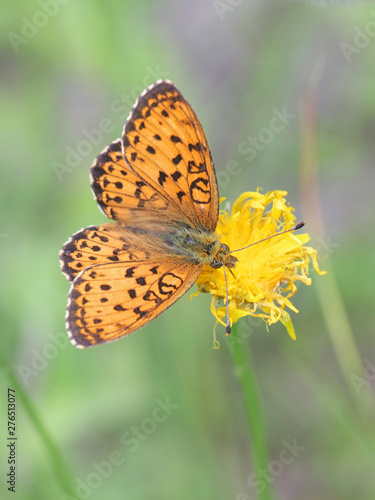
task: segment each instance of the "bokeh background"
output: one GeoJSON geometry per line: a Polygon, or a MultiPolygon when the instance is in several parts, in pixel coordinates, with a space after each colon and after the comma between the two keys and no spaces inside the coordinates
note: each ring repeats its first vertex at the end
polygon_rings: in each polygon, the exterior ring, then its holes
{"type": "Polygon", "coordinates": [[[163,0],[159,1],[42,0],[35,2],[23,0],[1,5],[0,79],[1,139],[0,227],[1,307],[1,496],[23,499],[110,498],[133,499],[255,499],[264,481],[272,483],[277,500],[373,500],[375,492],[374,383],[375,379],[374,284],[375,5],[366,2],[332,1],[163,0]],[[194,107],[208,136],[218,174],[221,195],[232,201],[245,190],[285,189],[300,221],[305,218],[312,245],[320,250],[320,266],[329,273],[321,278],[312,270],[312,287],[301,286],[293,301],[300,313],[292,313],[298,341],[292,341],[281,324],[267,328],[263,322],[244,322],[240,332],[252,347],[251,360],[262,392],[270,458],[268,472],[257,471],[250,457],[243,405],[223,327],[216,328],[221,349],[212,349],[214,320],[209,311],[210,297],[201,295],[190,302],[188,295],[141,331],[118,342],[82,351],[68,344],[64,324],[68,283],[59,270],[58,251],[71,234],[82,227],[106,222],[95,203],[89,185],[89,169],[96,155],[120,134],[126,118],[139,92],[159,78],[171,78],[194,107]],[[17,494],[6,490],[7,387],[17,387],[17,494]],[[284,127],[270,133],[271,120],[278,112],[286,115],[284,127]],[[62,491],[69,480],[77,489],[74,497],[62,491]],[[250,152],[251,139],[259,144],[250,152]]]}

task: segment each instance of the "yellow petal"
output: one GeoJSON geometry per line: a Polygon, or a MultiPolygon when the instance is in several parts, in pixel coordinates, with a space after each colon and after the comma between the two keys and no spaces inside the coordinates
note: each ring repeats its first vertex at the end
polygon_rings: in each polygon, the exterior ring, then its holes
{"type": "MultiPolygon", "coordinates": [[[[234,203],[230,213],[224,209],[220,211],[217,234],[221,242],[226,244],[233,250],[242,249],[235,254],[239,260],[232,273],[227,273],[229,307],[231,324],[244,316],[251,316],[261,318],[269,325],[281,321],[292,339],[296,338],[291,318],[287,310],[299,313],[290,300],[297,290],[296,281],[310,286],[309,267],[311,261],[317,274],[326,274],[319,269],[316,250],[311,247],[304,246],[310,239],[308,234],[286,233],[267,239],[274,234],[293,227],[297,222],[292,207],[286,203],[286,191],[272,191],[263,194],[259,188],[256,192],[244,192],[234,203]]],[[[218,301],[227,298],[225,286],[223,268],[215,269],[205,264],[197,281],[199,291],[212,293],[211,310],[217,321],[225,326],[226,309],[223,303],[218,306],[218,301]]]]}

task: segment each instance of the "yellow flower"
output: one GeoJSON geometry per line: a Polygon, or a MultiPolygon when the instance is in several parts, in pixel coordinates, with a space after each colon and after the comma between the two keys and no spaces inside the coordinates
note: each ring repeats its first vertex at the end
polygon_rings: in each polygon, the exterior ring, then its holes
{"type": "MultiPolygon", "coordinates": [[[[300,281],[307,285],[312,283],[308,275],[310,259],[317,274],[326,274],[319,269],[316,249],[303,245],[311,239],[308,234],[290,232],[275,237],[240,251],[234,254],[239,260],[233,270],[226,269],[230,318],[233,324],[240,318],[248,315],[264,319],[268,325],[281,321],[292,338],[296,338],[292,322],[286,308],[299,313],[290,300],[297,289],[296,282],[300,281]]],[[[267,193],[253,192],[243,193],[234,204],[230,213],[225,210],[221,211],[217,228],[217,233],[221,242],[227,244],[232,251],[263,239],[278,232],[292,228],[297,222],[293,213],[293,208],[287,205],[285,198],[287,191],[272,191],[267,193]]],[[[209,265],[205,265],[197,281],[199,292],[208,292],[212,294],[211,310],[218,322],[225,324],[221,319],[225,317],[226,309],[222,302],[226,297],[223,267],[215,269],[209,265]]]]}

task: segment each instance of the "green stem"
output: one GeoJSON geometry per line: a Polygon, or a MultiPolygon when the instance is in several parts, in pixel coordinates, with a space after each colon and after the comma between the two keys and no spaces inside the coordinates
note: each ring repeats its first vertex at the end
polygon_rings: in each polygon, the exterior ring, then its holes
{"type": "MultiPolygon", "coordinates": [[[[253,460],[255,475],[261,470],[267,470],[269,462],[267,447],[267,437],[262,400],[254,371],[251,366],[251,362],[250,343],[244,339],[239,337],[237,331],[237,324],[234,324],[230,336],[230,349],[232,353],[236,374],[241,390],[245,408],[249,438],[250,454],[253,460]]],[[[259,493],[259,500],[271,500],[273,496],[270,483],[265,481],[265,490],[259,493]]]]}
{"type": "Polygon", "coordinates": [[[13,371],[11,364],[5,360],[5,359],[0,351],[0,363],[8,376],[10,386],[15,389],[17,398],[21,403],[40,436],[41,441],[44,443],[50,458],[51,465],[62,490],[72,498],[75,498],[75,492],[73,484],[72,476],[65,463],[65,461],[60,453],[58,448],[48,432],[34,405],[13,371]]]}

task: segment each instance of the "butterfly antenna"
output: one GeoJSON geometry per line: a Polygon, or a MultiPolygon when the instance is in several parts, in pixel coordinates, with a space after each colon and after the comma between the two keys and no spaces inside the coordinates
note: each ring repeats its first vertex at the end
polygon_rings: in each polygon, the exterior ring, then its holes
{"type": "Polygon", "coordinates": [[[229,302],[228,289],[227,278],[226,273],[225,264],[223,264],[224,280],[225,284],[226,298],[226,314],[227,318],[226,335],[229,335],[231,331],[230,321],[229,310],[229,302]]]}
{"type": "Polygon", "coordinates": [[[302,221],[291,228],[278,233],[276,233],[272,235],[262,239],[258,241],[237,249],[231,251],[228,253],[233,253],[250,247],[254,245],[265,241],[277,236],[279,236],[286,233],[297,230],[301,228],[305,225],[305,221],[302,221]]]}

